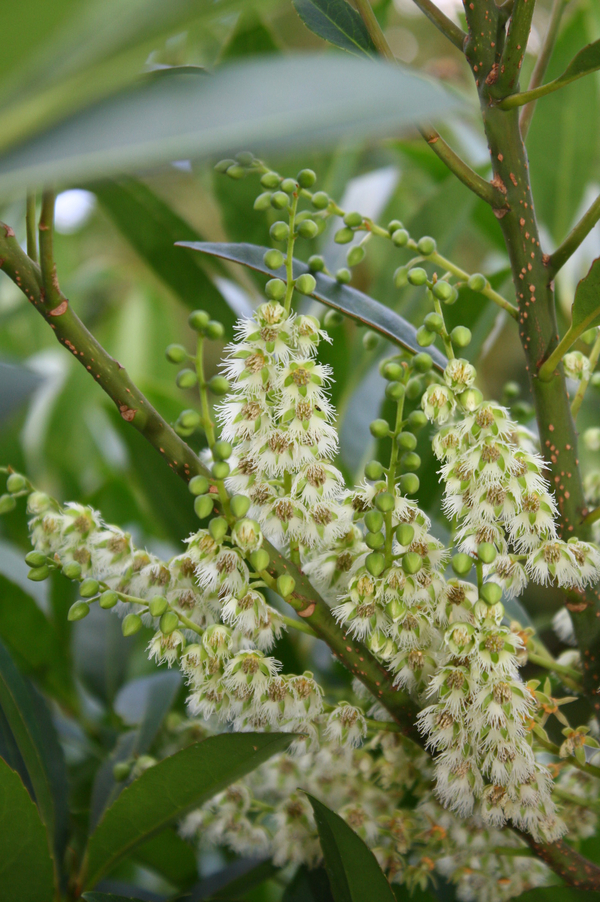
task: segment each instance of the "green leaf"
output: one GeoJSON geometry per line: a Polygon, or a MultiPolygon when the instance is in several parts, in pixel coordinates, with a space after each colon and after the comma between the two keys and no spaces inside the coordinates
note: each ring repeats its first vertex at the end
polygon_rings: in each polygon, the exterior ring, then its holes
{"type": "Polygon", "coordinates": [[[135,847],[169,826],[173,822],[261,764],[273,755],[283,750],[290,742],[290,734],[222,734],[186,748],[165,759],[146,771],[123,791],[112,807],[108,809],[89,841],[87,886],[93,886],[124,857],[130,854],[135,847]]]}
{"type": "Polygon", "coordinates": [[[273,34],[255,10],[241,14],[235,28],[221,56],[221,60],[225,61],[255,55],[278,52],[280,48],[273,34]]]}
{"type": "Polygon", "coordinates": [[[590,328],[600,325],[600,258],[596,258],[592,264],[588,274],[578,283],[572,308],[572,329],[576,329],[579,335],[590,328]]]}
{"type": "Polygon", "coordinates": [[[187,252],[183,256],[173,246],[176,241],[200,241],[202,236],[143,183],[132,179],[123,179],[115,182],[103,182],[94,187],[94,192],[121,232],[157,276],[191,309],[201,307],[209,312],[211,317],[221,320],[228,329],[234,324],[235,317],[213,282],[194,254],[187,252]]]}
{"type": "Polygon", "coordinates": [[[359,836],[349,827],[343,819],[312,796],[307,794],[313,810],[330,885],[335,902],[363,902],[367,899],[371,902],[396,902],[391,888],[374,855],[359,836]]]}
{"type": "Polygon", "coordinates": [[[438,116],[456,106],[459,102],[435,83],[383,61],[325,54],[306,54],[287,57],[274,56],[226,65],[211,76],[189,72],[143,78],[136,86],[69,117],[0,156],[0,194],[19,195],[25,188],[54,181],[67,183],[189,157],[198,158],[250,146],[261,152],[264,148],[335,143],[341,138],[387,135],[419,119],[438,116]]]}
{"type": "Polygon", "coordinates": [[[43,699],[28,680],[19,673],[5,647],[0,642],[0,706],[28,773],[42,820],[46,826],[57,864],[61,863],[66,842],[68,822],[67,797],[68,791],[64,758],[49,712],[43,699]]]}
{"type": "Polygon", "coordinates": [[[0,878],[1,894],[4,899],[22,902],[50,902],[54,897],[53,866],[49,851],[47,834],[38,812],[19,776],[0,758],[0,835],[2,839],[2,853],[0,857],[0,878]]]}
{"type": "Polygon", "coordinates": [[[311,869],[301,866],[287,886],[282,897],[282,902],[333,902],[329,881],[326,870],[322,867],[311,869]]]}
{"type": "Polygon", "coordinates": [[[513,902],[592,902],[598,895],[592,891],[579,890],[564,886],[550,886],[552,887],[539,888],[527,891],[519,896],[514,898],[513,902]]]}
{"type": "Polygon", "coordinates": [[[347,0],[293,0],[293,4],[307,28],[325,40],[347,51],[362,56],[374,57],[378,54],[375,46],[359,12],[350,6],[347,0]]]}
{"type": "MultiPolygon", "coordinates": [[[[396,313],[359,291],[347,285],[341,285],[336,280],[321,273],[315,273],[316,287],[311,296],[322,303],[342,312],[348,316],[376,331],[394,343],[415,354],[422,350],[416,342],[416,329],[396,313]]],[[[269,249],[248,244],[237,244],[198,242],[194,243],[178,242],[180,246],[192,248],[203,253],[239,263],[271,277],[277,277],[286,280],[285,266],[274,271],[265,266],[263,259],[264,253],[269,249]]],[[[433,358],[434,366],[438,371],[443,372],[447,362],[443,354],[432,346],[428,351],[433,358]]],[[[309,271],[308,265],[294,259],[293,269],[294,278],[309,271]]]]}
{"type": "Polygon", "coordinates": [[[88,902],[143,902],[140,899],[132,897],[127,897],[110,893],[94,892],[83,893],[82,898],[88,902]]]}
{"type": "Polygon", "coordinates": [[[564,72],[550,83],[557,87],[565,85],[587,74],[600,69],[600,39],[587,45],[577,53],[564,72]]]}
{"type": "Polygon", "coordinates": [[[136,848],[133,854],[134,860],[164,877],[170,884],[179,889],[185,889],[191,886],[198,878],[198,871],[195,853],[191,845],[184,841],[175,830],[169,828],[151,838],[136,848]]]}

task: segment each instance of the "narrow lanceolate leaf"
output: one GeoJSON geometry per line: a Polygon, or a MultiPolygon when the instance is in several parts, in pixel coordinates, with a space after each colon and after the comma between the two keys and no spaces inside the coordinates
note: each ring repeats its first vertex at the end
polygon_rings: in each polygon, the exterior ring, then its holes
{"type": "Polygon", "coordinates": [[[47,834],[36,807],[16,772],[0,758],[0,832],[2,848],[0,854],[0,898],[17,902],[49,902],[54,898],[53,877],[53,866],[49,851],[47,834]]]}
{"type": "Polygon", "coordinates": [[[600,39],[587,45],[577,53],[563,73],[548,85],[543,87],[549,87],[558,88],[594,71],[600,69],[600,39]]]}
{"type": "Polygon", "coordinates": [[[334,902],[396,902],[391,888],[374,855],[359,836],[355,833],[341,817],[310,795],[308,795],[314,814],[334,902]]]}
{"type": "Polygon", "coordinates": [[[257,153],[275,147],[332,145],[342,137],[360,139],[396,134],[410,123],[446,113],[459,103],[438,84],[383,61],[325,54],[301,54],[290,57],[272,56],[224,65],[213,76],[189,71],[142,79],[137,85],[71,116],[21,142],[19,146],[0,155],[0,194],[20,195],[24,188],[55,182],[66,184],[96,176],[106,176],[179,159],[200,158],[250,147],[257,153]]]}
{"type": "MultiPolygon", "coordinates": [[[[386,338],[413,354],[420,353],[421,349],[416,340],[416,329],[398,314],[358,290],[346,285],[342,285],[332,278],[320,273],[313,273],[317,285],[311,295],[314,299],[337,310],[376,331],[386,338]]],[[[286,281],[286,273],[284,265],[275,271],[270,269],[263,263],[263,257],[268,248],[247,244],[196,242],[177,242],[178,246],[192,248],[203,253],[242,264],[271,278],[276,277],[286,281]]],[[[428,350],[438,371],[442,373],[447,363],[443,354],[431,346],[428,350]]],[[[309,271],[308,265],[294,259],[293,266],[294,279],[309,271]]]]}
{"type": "Polygon", "coordinates": [[[111,893],[93,892],[83,893],[82,898],[88,902],[143,902],[140,899],[128,896],[116,895],[111,893]]]}
{"type": "Polygon", "coordinates": [[[515,898],[515,902],[592,902],[597,894],[590,891],[574,889],[566,886],[550,886],[552,887],[539,888],[528,891],[515,898]]]}
{"type": "Polygon", "coordinates": [[[360,14],[345,0],[293,0],[293,4],[307,28],[325,40],[347,51],[360,55],[375,57],[378,53],[360,14]]]}
{"type": "Polygon", "coordinates": [[[572,309],[572,327],[580,334],[590,328],[600,325],[600,258],[596,258],[592,264],[588,273],[578,284],[572,309]]]}
{"type": "Polygon", "coordinates": [[[90,839],[88,847],[88,870],[85,885],[91,888],[123,858],[139,845],[261,764],[273,755],[283,750],[290,742],[290,734],[248,734],[221,734],[179,751],[146,771],[125,790],[107,811],[90,839]]]}
{"type": "Polygon", "coordinates": [[[190,252],[184,256],[172,246],[178,240],[198,241],[202,236],[166,203],[144,184],[134,179],[122,179],[118,181],[100,183],[92,189],[119,229],[144,261],[165,284],[191,309],[204,308],[213,318],[220,319],[228,329],[233,324],[235,317],[208,274],[199,262],[197,255],[190,252]]]}

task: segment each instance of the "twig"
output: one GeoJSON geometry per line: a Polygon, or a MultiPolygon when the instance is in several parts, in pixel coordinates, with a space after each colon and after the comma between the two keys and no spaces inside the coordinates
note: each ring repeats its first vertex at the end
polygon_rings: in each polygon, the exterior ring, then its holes
{"type": "Polygon", "coordinates": [[[596,522],[600,519],[600,507],[597,507],[586,515],[582,522],[585,526],[589,526],[596,522]]]}
{"type": "Polygon", "coordinates": [[[467,38],[467,34],[449,18],[430,0],[414,0],[415,4],[430,20],[448,39],[455,46],[462,51],[467,38]]]}
{"type": "MultiPolygon", "coordinates": [[[[535,89],[542,83],[556,40],[563,12],[569,0],[554,0],[549,23],[541,50],[534,66],[528,87],[528,91],[535,89]]],[[[526,104],[520,115],[520,127],[523,140],[526,138],[535,109],[536,101],[534,100],[526,104]]]]}
{"type": "Polygon", "coordinates": [[[600,197],[599,195],[587,211],[573,228],[565,240],[550,257],[548,265],[548,270],[550,278],[554,277],[581,244],[600,218],[600,197]]]}
{"type": "Polygon", "coordinates": [[[28,193],[26,200],[26,224],[27,246],[27,254],[34,262],[38,261],[36,225],[36,202],[35,193],[28,193]]]}
{"type": "MultiPolygon", "coordinates": [[[[561,760],[591,776],[600,778],[600,768],[588,763],[580,763],[573,755],[561,760]]],[[[556,757],[560,757],[560,747],[550,741],[545,740],[536,734],[534,740],[538,744],[548,751],[555,755],[556,757]]]]}
{"type": "Polygon", "coordinates": [[[506,205],[506,201],[502,193],[492,184],[480,176],[460,157],[456,153],[439,134],[436,130],[429,126],[422,126],[418,129],[431,148],[453,174],[467,187],[479,197],[495,209],[503,209],[506,205]]]}
{"type": "Polygon", "coordinates": [[[395,57],[388,43],[370,4],[369,0],[355,0],[355,4],[379,54],[390,61],[395,62],[395,57]]]}
{"type": "Polygon", "coordinates": [[[528,41],[535,4],[535,0],[515,0],[499,70],[499,76],[494,88],[494,94],[500,96],[504,93],[511,92],[517,88],[522,63],[528,41]]]}
{"type": "Polygon", "coordinates": [[[583,376],[571,406],[571,413],[574,419],[576,418],[582,403],[592,375],[598,362],[600,355],[600,331],[599,331],[589,356],[589,368],[585,375],[583,376]]]}

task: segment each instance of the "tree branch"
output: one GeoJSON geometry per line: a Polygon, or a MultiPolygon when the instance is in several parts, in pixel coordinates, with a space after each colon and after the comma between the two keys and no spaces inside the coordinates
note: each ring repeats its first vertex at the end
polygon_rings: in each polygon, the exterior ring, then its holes
{"type": "Polygon", "coordinates": [[[420,126],[419,131],[432,149],[454,175],[476,195],[494,208],[500,210],[506,206],[505,197],[499,189],[479,175],[460,157],[456,153],[439,134],[436,130],[429,126],[420,126]]]}
{"type": "Polygon", "coordinates": [[[510,20],[504,48],[499,68],[499,75],[493,87],[493,96],[502,96],[517,90],[521,68],[530,32],[532,19],[535,6],[535,0],[515,0],[513,11],[510,20]]]}
{"type": "Polygon", "coordinates": [[[414,0],[415,4],[445,36],[450,42],[462,52],[467,36],[465,32],[449,18],[430,0],[414,0]]]}
{"type": "Polygon", "coordinates": [[[550,257],[548,264],[548,270],[550,278],[554,278],[556,274],[573,254],[589,233],[596,224],[600,218],[600,196],[599,196],[575,226],[564,241],[550,257]]]}

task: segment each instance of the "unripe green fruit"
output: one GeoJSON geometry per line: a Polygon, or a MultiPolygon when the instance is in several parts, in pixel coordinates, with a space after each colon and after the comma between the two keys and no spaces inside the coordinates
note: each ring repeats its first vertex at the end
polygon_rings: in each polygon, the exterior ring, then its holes
{"type": "Polygon", "coordinates": [[[344,215],[343,221],[346,226],[352,227],[356,227],[362,225],[363,221],[363,216],[358,212],[349,212],[344,215]]]}
{"type": "Polygon", "coordinates": [[[424,256],[428,256],[436,251],[436,243],[435,239],[429,236],[424,236],[419,239],[417,246],[420,254],[424,256]]]}
{"type": "Polygon", "coordinates": [[[444,302],[449,300],[453,293],[453,288],[446,280],[439,280],[432,286],[432,292],[437,299],[444,302]]]}
{"type": "Polygon", "coordinates": [[[251,166],[254,162],[255,158],[253,154],[249,151],[241,151],[236,154],[236,160],[242,165],[246,167],[251,166]]]}
{"type": "Polygon", "coordinates": [[[98,593],[100,588],[99,583],[96,579],[91,578],[87,578],[82,581],[80,588],[80,593],[83,598],[89,598],[94,596],[98,593]]]}
{"type": "Polygon", "coordinates": [[[425,352],[421,352],[414,357],[412,361],[412,365],[415,370],[420,373],[425,373],[430,371],[433,365],[433,361],[431,355],[425,352]]]}
{"type": "Polygon", "coordinates": [[[16,508],[16,500],[11,494],[5,494],[0,497],[0,514],[4,514],[10,512],[16,508]]]}
{"type": "Polygon", "coordinates": [[[416,410],[410,413],[407,419],[407,425],[410,430],[414,432],[418,431],[426,425],[428,421],[424,411],[416,410]]]}
{"type": "Polygon", "coordinates": [[[383,513],[389,512],[394,509],[395,503],[394,496],[390,493],[384,491],[375,496],[374,503],[376,508],[383,513]]]}
{"type": "Polygon", "coordinates": [[[267,569],[269,565],[270,560],[268,552],[264,549],[258,549],[250,554],[249,559],[250,562],[255,571],[259,572],[267,569]]]}
{"type": "Polygon", "coordinates": [[[142,621],[138,614],[130,613],[124,619],[122,623],[122,633],[124,637],[129,637],[137,633],[142,627],[142,621]]]}
{"type": "Polygon", "coordinates": [[[593,387],[596,388],[600,387],[600,373],[594,373],[591,377],[590,382],[593,387]]]}
{"type": "Polygon", "coordinates": [[[404,522],[398,526],[395,533],[397,540],[401,546],[406,547],[410,546],[414,538],[415,531],[413,526],[404,522]]]}
{"type": "Polygon", "coordinates": [[[347,262],[348,266],[352,267],[356,266],[361,263],[367,253],[363,245],[356,245],[348,250],[346,257],[347,262]]]}
{"type": "Polygon", "coordinates": [[[100,607],[104,609],[110,609],[116,606],[119,600],[118,596],[116,592],[112,590],[106,590],[100,595],[99,602],[100,607]]]}
{"type": "Polygon", "coordinates": [[[298,277],[295,284],[295,287],[298,292],[305,295],[311,294],[316,289],[316,279],[309,273],[305,273],[298,277]]]}
{"type": "Polygon", "coordinates": [[[595,327],[592,327],[582,334],[581,339],[587,344],[593,344],[596,338],[597,332],[595,327]]]}
{"type": "Polygon", "coordinates": [[[457,326],[452,331],[450,335],[452,341],[455,346],[459,348],[465,348],[470,344],[472,337],[471,331],[466,326],[457,326]]]}
{"type": "Polygon", "coordinates": [[[316,173],[310,169],[303,169],[298,173],[297,178],[300,187],[307,189],[312,187],[315,183],[317,179],[316,173]]]}
{"type": "Polygon", "coordinates": [[[289,195],[293,194],[297,190],[298,186],[297,182],[291,178],[285,178],[281,183],[280,187],[282,191],[289,195]]]}
{"type": "Polygon", "coordinates": [[[80,601],[76,601],[69,609],[67,616],[68,621],[78,621],[84,619],[90,612],[90,607],[86,602],[80,601]]]}
{"type": "Polygon", "coordinates": [[[396,218],[388,223],[387,229],[391,236],[396,230],[403,228],[403,223],[396,218]]]}
{"type": "Polygon", "coordinates": [[[421,286],[426,284],[427,280],[427,273],[423,268],[419,267],[414,267],[409,271],[407,276],[408,280],[412,285],[417,286],[421,286]]]}
{"type": "Polygon", "coordinates": [[[161,617],[168,610],[168,601],[163,595],[157,595],[152,598],[149,604],[149,612],[154,617],[161,617]]]}
{"type": "Polygon", "coordinates": [[[176,344],[171,344],[166,348],[165,355],[168,361],[172,363],[178,364],[184,361],[187,357],[187,351],[182,345],[176,344]]]}
{"type": "Polygon", "coordinates": [[[372,576],[377,577],[382,573],[385,567],[385,556],[379,552],[374,551],[367,555],[365,562],[365,566],[367,570],[372,576]]]}
{"type": "Polygon", "coordinates": [[[421,347],[427,347],[433,344],[435,340],[435,334],[431,332],[423,325],[418,328],[416,335],[417,344],[421,347]]]}
{"type": "MultiPolygon", "coordinates": [[[[383,466],[380,462],[376,460],[372,460],[366,464],[364,472],[367,479],[374,481],[379,480],[382,476],[384,472],[383,466]]],[[[381,422],[386,422],[384,421],[378,421],[381,422]]]]}
{"type": "Polygon", "coordinates": [[[385,388],[385,396],[391,400],[389,401],[398,401],[404,397],[404,385],[400,382],[388,382],[385,388]]]}
{"type": "Polygon", "coordinates": [[[382,513],[378,510],[370,510],[365,515],[364,519],[367,529],[372,533],[378,532],[382,529],[384,520],[382,513]]]}
{"type": "Polygon", "coordinates": [[[170,635],[178,627],[179,621],[178,615],[172,611],[167,611],[161,615],[159,626],[161,631],[164,635],[170,635]]]}
{"type": "Polygon", "coordinates": [[[483,399],[482,392],[476,388],[470,388],[460,393],[459,398],[461,404],[466,410],[473,411],[482,403],[483,399]]]}
{"type": "Polygon", "coordinates": [[[21,474],[13,473],[8,476],[6,486],[8,492],[12,494],[23,491],[27,488],[27,481],[21,474]]]}
{"type": "Polygon", "coordinates": [[[451,286],[452,291],[449,297],[444,302],[447,306],[451,306],[457,301],[458,297],[458,291],[455,286],[451,286]]]}
{"type": "Polygon", "coordinates": [[[497,555],[497,551],[494,545],[490,543],[484,542],[478,545],[477,550],[477,555],[480,561],[486,564],[491,564],[495,559],[497,555]]]}
{"type": "Polygon", "coordinates": [[[381,532],[368,532],[365,538],[365,542],[370,549],[376,550],[382,547],[385,541],[385,535],[381,532]]]}
{"type": "Polygon", "coordinates": [[[215,340],[220,339],[224,337],[225,331],[223,324],[215,320],[210,320],[206,327],[206,337],[211,340],[215,340]]]}
{"type": "Polygon", "coordinates": [[[397,289],[401,289],[405,287],[408,283],[408,277],[409,269],[405,266],[401,266],[396,269],[394,273],[393,279],[394,285],[397,289]]]}
{"type": "Polygon", "coordinates": [[[279,594],[284,598],[288,597],[294,590],[296,584],[294,578],[287,574],[283,574],[277,578],[277,582],[276,583],[279,594]]]}
{"type": "Polygon", "coordinates": [[[222,396],[228,393],[230,389],[230,383],[224,376],[215,375],[209,380],[208,385],[209,390],[216,396],[222,396]]]}
{"type": "Polygon", "coordinates": [[[199,332],[203,331],[207,326],[210,320],[210,316],[205,310],[196,310],[191,313],[188,318],[188,322],[191,328],[199,332]]]}
{"type": "Polygon", "coordinates": [[[393,244],[398,247],[403,247],[407,244],[410,237],[408,232],[404,229],[398,229],[392,234],[391,239],[393,244]]]}
{"type": "Polygon", "coordinates": [[[220,542],[225,536],[228,530],[228,524],[224,517],[214,517],[209,523],[208,528],[212,537],[216,542],[220,542]]]}
{"type": "Polygon", "coordinates": [[[405,473],[400,478],[399,483],[402,493],[409,495],[413,495],[418,492],[420,485],[420,479],[413,473],[405,473]]]}
{"type": "Polygon", "coordinates": [[[226,175],[235,180],[239,180],[245,177],[246,173],[245,168],[236,163],[226,170],[226,175]]]}
{"type": "Polygon", "coordinates": [[[262,186],[268,189],[274,189],[279,186],[281,181],[281,177],[277,173],[270,171],[262,175],[260,182],[262,186]]]}
{"type": "Polygon", "coordinates": [[[330,200],[328,195],[324,191],[320,191],[313,194],[312,199],[312,205],[317,209],[321,210],[326,208],[329,204],[330,200]]]}
{"type": "Polygon", "coordinates": [[[416,452],[410,451],[402,455],[400,462],[402,469],[408,472],[416,470],[421,466],[421,458],[416,452]]]}
{"type": "Polygon", "coordinates": [[[190,409],[186,409],[179,414],[178,422],[186,429],[195,429],[200,424],[201,420],[200,414],[196,410],[190,409]]]}
{"type": "Polygon", "coordinates": [[[220,461],[229,459],[233,450],[231,445],[228,441],[220,440],[214,444],[212,451],[214,459],[220,461]]]}
{"type": "Polygon", "coordinates": [[[289,199],[287,194],[282,191],[277,191],[271,195],[270,202],[274,208],[279,210],[286,209],[289,203],[289,199]]]}
{"type": "Polygon", "coordinates": [[[263,212],[268,209],[272,206],[272,194],[269,190],[258,195],[255,200],[253,205],[253,209],[259,212],[263,212]]]}
{"type": "Polygon", "coordinates": [[[239,519],[245,517],[251,505],[250,499],[246,496],[240,494],[236,494],[230,500],[230,506],[233,516],[239,519]]]}
{"type": "Polygon", "coordinates": [[[324,270],[325,266],[325,262],[323,257],[319,255],[311,255],[308,261],[308,265],[311,270],[315,272],[320,272],[324,270]]]}
{"type": "Polygon", "coordinates": [[[214,498],[210,495],[197,496],[194,502],[194,510],[197,516],[201,519],[207,518],[212,512],[214,505],[214,498]]]}
{"type": "Polygon", "coordinates": [[[508,381],[503,387],[503,393],[507,399],[512,400],[517,398],[521,393],[521,386],[515,381],[508,381]]]}
{"type": "Polygon", "coordinates": [[[46,564],[42,564],[44,565],[30,569],[27,575],[28,579],[32,581],[43,581],[48,578],[50,572],[49,568],[46,564]]]}
{"type": "Polygon", "coordinates": [[[469,278],[467,283],[469,288],[474,291],[480,292],[484,290],[486,286],[487,282],[486,277],[479,273],[473,273],[469,278]]]}
{"type": "Polygon", "coordinates": [[[176,379],[176,383],[179,388],[188,389],[195,387],[198,381],[197,374],[192,370],[188,368],[185,368],[178,373],[176,379]]]}
{"type": "Polygon", "coordinates": [[[297,230],[300,237],[307,239],[313,239],[317,236],[319,229],[317,223],[310,219],[306,219],[299,223],[297,230]]]}
{"type": "Polygon", "coordinates": [[[512,413],[517,420],[521,422],[525,422],[532,418],[534,414],[534,409],[532,405],[525,401],[518,401],[512,405],[512,413]]]}
{"type": "Polygon", "coordinates": [[[418,377],[414,377],[409,379],[406,385],[406,397],[410,400],[414,400],[419,399],[423,391],[423,381],[418,377]]]}
{"type": "Polygon", "coordinates": [[[422,568],[422,558],[417,552],[407,552],[402,559],[402,566],[405,572],[409,574],[415,574],[422,568]]]}
{"type": "Polygon", "coordinates": [[[225,461],[216,461],[211,468],[212,473],[216,479],[221,480],[226,478],[230,473],[230,465],[225,461]]]}
{"type": "Polygon", "coordinates": [[[459,576],[465,576],[470,572],[473,562],[472,558],[468,555],[463,553],[458,553],[452,557],[451,564],[453,571],[459,576]]]}
{"type": "Polygon", "coordinates": [[[406,431],[399,433],[396,439],[398,447],[400,451],[413,451],[417,445],[417,440],[414,434],[410,432],[406,431]]]}
{"type": "Polygon", "coordinates": [[[340,229],[335,233],[334,237],[334,241],[339,244],[344,244],[348,243],[352,240],[354,236],[354,232],[349,227],[345,227],[340,229]]]}
{"type": "Polygon", "coordinates": [[[393,362],[386,362],[383,367],[382,373],[381,373],[384,378],[389,381],[397,381],[402,380],[404,373],[404,368],[399,363],[393,362]]]}
{"type": "Polygon", "coordinates": [[[489,604],[496,604],[502,599],[502,590],[501,586],[493,582],[486,582],[481,589],[481,597],[489,604]]]}
{"type": "Polygon", "coordinates": [[[329,310],[325,315],[323,323],[326,328],[336,328],[340,326],[344,321],[344,317],[339,311],[335,310],[329,310]]]}
{"type": "Polygon", "coordinates": [[[430,331],[438,334],[442,331],[444,326],[444,322],[442,318],[439,314],[435,313],[429,313],[425,318],[424,323],[425,327],[430,331]]]}
{"type": "Polygon", "coordinates": [[[189,481],[188,488],[193,495],[198,496],[205,495],[209,490],[210,486],[207,478],[202,475],[196,475],[189,481]]]}
{"type": "Polygon", "coordinates": [[[195,432],[195,428],[187,428],[183,427],[181,423],[176,422],[173,428],[177,435],[183,438],[187,438],[191,436],[195,432]]]}
{"type": "Polygon", "coordinates": [[[73,561],[63,566],[62,571],[65,577],[72,580],[77,580],[81,577],[82,569],[80,563],[73,561]]]}
{"type": "Polygon", "coordinates": [[[284,256],[278,249],[270,249],[263,255],[263,261],[268,268],[275,270],[284,264],[284,256]]]}
{"type": "Polygon", "coordinates": [[[289,226],[286,222],[278,221],[273,223],[269,231],[270,236],[273,240],[282,242],[287,240],[289,235],[289,226]]]}
{"type": "Polygon", "coordinates": [[[131,764],[127,762],[120,762],[114,765],[112,772],[114,780],[118,783],[126,781],[130,775],[131,771],[131,764]]]}
{"type": "MultiPolygon", "coordinates": [[[[346,268],[341,268],[336,271],[335,276],[337,282],[341,284],[348,284],[351,280],[351,275],[350,271],[346,268]]],[[[364,338],[363,343],[364,345],[364,338]]]]}
{"type": "Polygon", "coordinates": [[[382,439],[388,436],[389,432],[389,425],[387,421],[383,419],[376,419],[370,423],[370,432],[373,437],[378,439],[382,439]]]}
{"type": "Polygon", "coordinates": [[[215,164],[214,168],[216,172],[222,173],[226,172],[228,168],[235,164],[235,160],[231,159],[222,159],[215,164]]]}
{"type": "Polygon", "coordinates": [[[33,551],[28,553],[25,557],[25,561],[29,566],[33,568],[37,568],[42,566],[46,564],[47,560],[47,555],[37,551],[33,551]]]}

